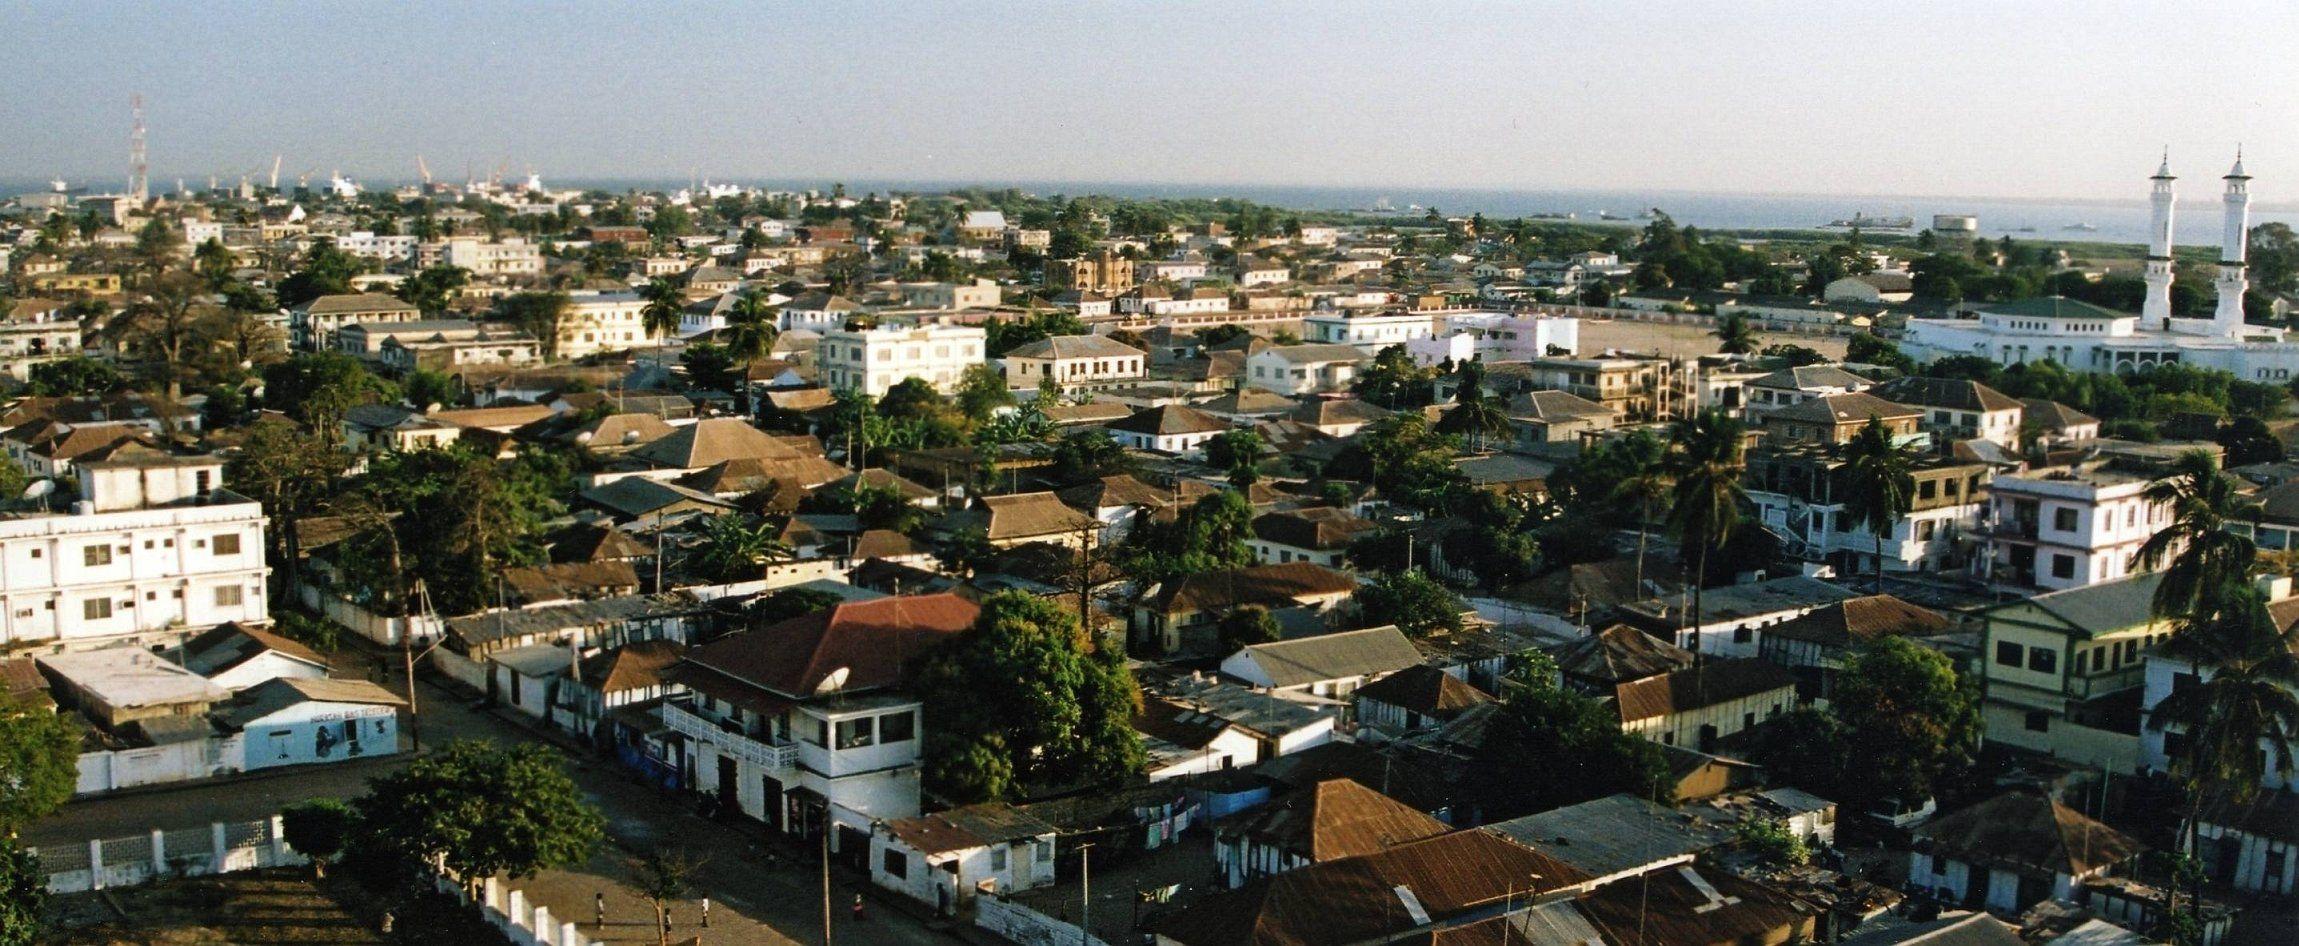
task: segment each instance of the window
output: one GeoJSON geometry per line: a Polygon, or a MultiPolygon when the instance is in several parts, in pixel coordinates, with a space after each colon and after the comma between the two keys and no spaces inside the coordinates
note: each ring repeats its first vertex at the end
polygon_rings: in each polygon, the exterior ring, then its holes
{"type": "Polygon", "coordinates": [[[991,870],[996,871],[1005,871],[1008,866],[1008,855],[1007,848],[1003,845],[995,845],[990,848],[991,870]]]}
{"type": "Polygon", "coordinates": [[[904,712],[886,715],[879,718],[879,738],[881,742],[889,744],[908,741],[915,737],[915,717],[911,712],[904,712]]]}
{"type": "Polygon", "coordinates": [[[244,600],[244,589],[236,585],[215,587],[215,598],[217,607],[236,607],[242,605],[244,600]]]}
{"type": "Polygon", "coordinates": [[[241,535],[234,533],[218,534],[214,540],[213,550],[214,554],[221,556],[241,554],[241,535]]]}
{"type": "Polygon", "coordinates": [[[113,602],[107,598],[100,599],[89,599],[83,602],[83,614],[85,620],[101,620],[111,618],[113,611],[113,602]]]}
{"type": "Polygon", "coordinates": [[[875,744],[875,727],[873,718],[869,717],[855,718],[836,722],[836,748],[841,750],[867,747],[875,744]]]}
{"type": "Polygon", "coordinates": [[[1933,874],[1930,855],[1922,852],[1911,853],[1911,878],[1927,877],[1933,874]]]}
{"type": "Polygon", "coordinates": [[[2056,672],[2057,653],[2044,647],[2030,648],[2029,655],[2029,669],[2037,672],[2046,673],[2056,672]]]}
{"type": "Polygon", "coordinates": [[[2025,649],[2022,645],[2010,642],[1998,642],[1996,646],[1996,661],[2001,665],[2013,667],[2019,667],[2024,663],[2025,649]]]}
{"type": "Polygon", "coordinates": [[[2052,556],[2051,573],[2054,578],[2065,579],[2072,579],[2075,575],[2075,560],[2072,556],[2064,554],[2056,554],[2052,556]]]}
{"type": "Polygon", "coordinates": [[[2050,713],[2042,711],[2032,711],[2025,714],[2024,727],[2029,731],[2042,733],[2050,731],[2050,713]]]}
{"type": "Polygon", "coordinates": [[[907,857],[904,852],[890,848],[883,850],[882,865],[882,872],[897,879],[907,879],[907,857]]]}
{"type": "Polygon", "coordinates": [[[109,544],[84,546],[83,551],[84,566],[93,567],[110,565],[113,560],[113,550],[109,544]]]}
{"type": "Polygon", "coordinates": [[[2055,530],[2063,532],[2074,532],[2077,528],[2078,515],[2077,510],[2070,508],[2060,508],[2054,510],[2053,526],[2055,530]]]}

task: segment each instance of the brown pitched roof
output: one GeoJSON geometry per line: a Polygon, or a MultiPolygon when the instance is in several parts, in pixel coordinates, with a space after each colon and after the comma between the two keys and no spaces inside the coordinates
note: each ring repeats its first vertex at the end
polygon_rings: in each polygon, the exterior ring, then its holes
{"type": "Polygon", "coordinates": [[[1377,524],[1342,510],[1329,507],[1312,507],[1296,510],[1270,513],[1253,519],[1252,526],[1255,536],[1265,541],[1311,550],[1330,550],[1344,548],[1360,535],[1378,528],[1377,524]]]}
{"type": "Polygon", "coordinates": [[[738,459],[782,460],[802,458],[804,453],[738,418],[709,418],[677,429],[670,434],[633,451],[633,456],[669,468],[696,469],[738,459]]]}
{"type": "Polygon", "coordinates": [[[1349,593],[1357,587],[1357,581],[1349,575],[1314,563],[1296,562],[1188,575],[1170,583],[1156,598],[1158,610],[1169,614],[1184,611],[1218,611],[1245,605],[1257,605],[1274,608],[1294,606],[1307,597],[1349,593]]]}
{"type": "Polygon", "coordinates": [[[2044,399],[2030,398],[2020,400],[2023,411],[2023,424],[2036,424],[2053,429],[2064,429],[2068,427],[2099,424],[2100,420],[2066,405],[2044,399]]]}
{"type": "Polygon", "coordinates": [[[830,609],[729,635],[690,651],[685,662],[790,698],[805,699],[841,668],[848,672],[841,691],[874,689],[898,684],[906,661],[970,627],[980,610],[973,602],[951,593],[845,602],[830,609]]]}
{"type": "Polygon", "coordinates": [[[566,598],[587,599],[637,593],[639,583],[636,569],[629,560],[614,559],[599,561],[556,562],[537,566],[504,568],[501,577],[512,593],[522,600],[530,602],[548,601],[566,598]]]}
{"type": "Polygon", "coordinates": [[[1063,489],[1057,493],[1063,501],[1077,508],[1094,509],[1128,506],[1164,507],[1173,503],[1173,492],[1153,486],[1130,474],[1117,474],[1063,489]]]}
{"type": "Polygon", "coordinates": [[[1575,908],[1606,936],[1604,941],[1612,946],[1719,946],[1723,944],[1796,942],[1808,938],[1815,923],[1811,908],[1768,887],[1722,871],[1693,864],[1661,868],[1648,872],[1641,881],[1609,883],[1573,903],[1575,908]]]}
{"type": "Polygon", "coordinates": [[[1675,670],[1666,674],[1618,684],[1614,689],[1617,708],[1623,723],[1672,715],[1776,690],[1793,689],[1796,679],[1787,668],[1759,658],[1713,659],[1700,668],[1675,670]]]}
{"type": "Polygon", "coordinates": [[[1766,636],[1837,646],[1889,636],[1921,636],[1938,632],[1946,628],[1950,622],[1939,613],[1886,594],[1866,596],[1828,605],[1764,630],[1766,636]]]}
{"type": "Polygon", "coordinates": [[[1263,811],[1242,829],[1245,835],[1317,863],[1375,853],[1393,845],[1443,834],[1452,829],[1437,819],[1346,778],[1335,778],[1287,795],[1263,811]]]}
{"type": "Polygon", "coordinates": [[[1223,431],[1230,427],[1226,421],[1200,410],[1182,405],[1164,405],[1146,409],[1125,418],[1104,425],[1107,429],[1126,432],[1154,435],[1172,435],[1223,431]]]}
{"type": "Polygon", "coordinates": [[[661,683],[663,672],[679,661],[686,648],[679,642],[667,640],[650,640],[635,642],[600,652],[579,662],[582,682],[604,693],[615,693],[655,686],[661,683]]]}
{"type": "Polygon", "coordinates": [[[987,802],[916,817],[886,822],[884,826],[896,841],[928,856],[970,849],[1058,833],[1058,828],[1013,805],[1000,802],[987,802]]]}
{"type": "Polygon", "coordinates": [[[1919,376],[1910,376],[1888,382],[1874,389],[1875,394],[1888,400],[1903,404],[1983,412],[2022,409],[2023,403],[1977,381],[1919,376]]]}
{"type": "Polygon", "coordinates": [[[1214,894],[1152,926],[1153,931],[1185,946],[1329,946],[1375,940],[1509,899],[1533,897],[1589,881],[1588,875],[1564,863],[1483,831],[1460,831],[1395,845],[1374,853],[1312,865],[1257,880],[1235,890],[1214,894]],[[1399,890],[1410,893],[1412,907],[1399,890]]]}
{"type": "Polygon", "coordinates": [[[1370,423],[1392,415],[1394,412],[1366,401],[1352,398],[1318,398],[1305,401],[1283,416],[1314,427],[1370,423]]]}
{"type": "Polygon", "coordinates": [[[184,641],[182,664],[205,676],[212,676],[237,666],[268,651],[275,651],[326,669],[330,666],[326,658],[301,643],[261,628],[227,622],[184,641]]]}
{"type": "Polygon", "coordinates": [[[555,535],[549,543],[552,560],[560,562],[585,562],[635,559],[652,555],[655,549],[622,530],[604,526],[577,524],[555,535]]]}
{"type": "Polygon", "coordinates": [[[1400,670],[1360,688],[1354,693],[1359,699],[1372,700],[1424,715],[1441,718],[1450,718],[1471,707],[1493,701],[1493,697],[1474,686],[1434,667],[1419,665],[1400,670]]]}
{"type": "Polygon", "coordinates": [[[1614,624],[1588,636],[1566,643],[1550,652],[1564,676],[1606,685],[1617,684],[1656,676],[1692,665],[1693,657],[1690,651],[1625,624],[1614,624]]]}
{"type": "Polygon", "coordinates": [[[1138,733],[1185,750],[1200,750],[1232,726],[1229,722],[1199,711],[1195,708],[1158,697],[1145,697],[1141,709],[1132,715],[1131,725],[1138,733]]]}
{"type": "Polygon", "coordinates": [[[675,484],[715,495],[727,495],[752,492],[776,484],[790,484],[807,490],[834,481],[844,472],[843,468],[820,456],[800,456],[787,458],[744,457],[726,460],[686,474],[673,480],[675,484]]]}
{"type": "Polygon", "coordinates": [[[2049,797],[2026,791],[2012,791],[1938,818],[1917,829],[1917,836],[1954,856],[1979,864],[2003,864],[2041,873],[2079,874],[2126,860],[2144,850],[2139,842],[2049,797]]]}
{"type": "Polygon", "coordinates": [[[1886,419],[1921,416],[1923,412],[1917,408],[1891,402],[1864,392],[1854,392],[1813,398],[1790,406],[1775,409],[1763,415],[1766,423],[1779,420],[1824,424],[1851,424],[1864,423],[1872,416],[1886,419]]]}
{"type": "Polygon", "coordinates": [[[1052,491],[980,497],[977,506],[955,517],[963,524],[979,525],[993,542],[1078,531],[1099,525],[1098,521],[1064,504],[1052,491]]]}
{"type": "Polygon", "coordinates": [[[913,556],[926,553],[931,550],[902,533],[884,529],[865,530],[856,538],[849,557],[858,560],[875,558],[888,559],[913,556]]]}

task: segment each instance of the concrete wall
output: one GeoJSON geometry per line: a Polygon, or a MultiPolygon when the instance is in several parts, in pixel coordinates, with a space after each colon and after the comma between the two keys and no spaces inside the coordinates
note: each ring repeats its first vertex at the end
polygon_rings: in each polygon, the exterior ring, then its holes
{"type": "Polygon", "coordinates": [[[205,828],[171,831],[153,831],[146,834],[37,848],[49,892],[61,894],[137,884],[170,876],[211,874],[303,864],[308,860],[286,844],[278,817],[249,822],[213,823],[205,828]]]}

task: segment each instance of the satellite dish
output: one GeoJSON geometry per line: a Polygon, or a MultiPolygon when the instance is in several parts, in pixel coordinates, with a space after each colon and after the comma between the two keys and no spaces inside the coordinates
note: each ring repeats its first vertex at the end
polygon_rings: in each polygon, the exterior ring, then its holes
{"type": "Polygon", "coordinates": [[[42,479],[30,483],[23,491],[22,498],[26,500],[38,499],[51,495],[55,489],[54,480],[42,479]]]}
{"type": "Polygon", "coordinates": [[[831,694],[843,688],[850,675],[850,667],[841,666],[829,672],[814,689],[814,695],[818,696],[831,694]]]}

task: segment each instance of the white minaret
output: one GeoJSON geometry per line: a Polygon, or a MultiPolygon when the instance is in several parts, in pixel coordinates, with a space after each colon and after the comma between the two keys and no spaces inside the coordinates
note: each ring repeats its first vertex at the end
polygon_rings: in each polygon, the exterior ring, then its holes
{"type": "Polygon", "coordinates": [[[2239,148],[2234,166],[2225,177],[2223,248],[2215,284],[2218,295],[2212,326],[2212,334],[2224,336],[2237,335],[2244,323],[2243,299],[2247,288],[2248,176],[2245,172],[2239,148]]]}
{"type": "Polygon", "coordinates": [[[2146,293],[2140,319],[2141,328],[2166,331],[2171,316],[2170,293],[2173,281],[2173,228],[2175,196],[2171,183],[2176,179],[2168,170],[2168,153],[2166,149],[2164,160],[2152,179],[2152,214],[2148,255],[2145,262],[2146,293]]]}

